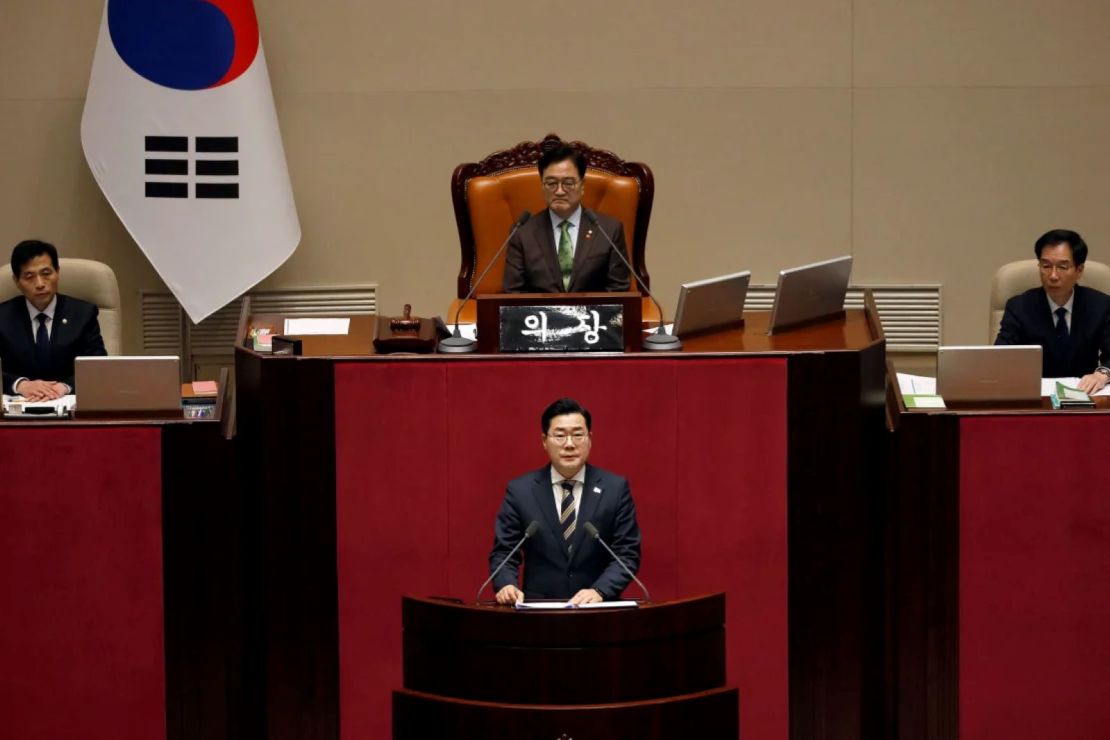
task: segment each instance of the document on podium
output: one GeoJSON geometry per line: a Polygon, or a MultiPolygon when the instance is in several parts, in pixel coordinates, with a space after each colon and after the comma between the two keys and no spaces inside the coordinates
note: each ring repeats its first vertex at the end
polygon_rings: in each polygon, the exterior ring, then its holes
{"type": "Polygon", "coordinates": [[[578,609],[619,608],[638,608],[638,602],[631,600],[619,600],[617,601],[605,601],[578,605],[574,605],[567,601],[536,601],[530,602],[522,601],[514,603],[514,608],[518,610],[555,610],[578,609]]]}
{"type": "Polygon", "coordinates": [[[284,334],[295,336],[325,335],[340,336],[345,336],[349,334],[350,318],[291,318],[284,321],[284,334]]]}

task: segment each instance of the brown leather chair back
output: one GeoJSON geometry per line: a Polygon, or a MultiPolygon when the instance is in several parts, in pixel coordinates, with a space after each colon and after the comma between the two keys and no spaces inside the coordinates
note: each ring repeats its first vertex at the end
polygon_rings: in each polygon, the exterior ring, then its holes
{"type": "MultiPolygon", "coordinates": [[[[559,137],[551,133],[541,142],[522,142],[512,149],[492,154],[478,163],[461,164],[455,170],[452,180],[452,192],[460,240],[461,262],[457,288],[458,298],[464,297],[505,239],[517,217],[525,210],[535,214],[546,208],[536,165],[543,150],[559,137]]],[[[644,249],[654,190],[652,173],[646,165],[639,163],[626,163],[610,152],[593,149],[581,142],[571,142],[587,155],[588,163],[583,201],[585,207],[619,219],[623,222],[629,259],[650,286],[650,280],[644,264],[644,249]]],[[[478,286],[477,293],[496,293],[501,291],[504,263],[503,255],[478,286]]]]}

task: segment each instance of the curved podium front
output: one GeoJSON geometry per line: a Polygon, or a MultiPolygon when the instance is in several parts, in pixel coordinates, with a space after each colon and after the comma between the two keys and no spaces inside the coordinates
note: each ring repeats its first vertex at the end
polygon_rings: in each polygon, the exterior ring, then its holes
{"type": "Polygon", "coordinates": [[[590,609],[528,612],[493,606],[471,606],[432,599],[402,598],[404,688],[393,693],[393,737],[398,740],[434,737],[507,738],[609,738],[739,738],[738,689],[725,687],[725,599],[723,593],[627,609],[590,609]]]}

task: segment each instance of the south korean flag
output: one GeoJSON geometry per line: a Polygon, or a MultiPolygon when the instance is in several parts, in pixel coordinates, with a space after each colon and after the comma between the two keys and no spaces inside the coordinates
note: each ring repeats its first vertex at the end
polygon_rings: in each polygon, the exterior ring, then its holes
{"type": "Polygon", "coordinates": [[[280,266],[296,250],[301,234],[252,0],[107,0],[81,124],[82,145],[92,173],[117,215],[193,321],[199,322],[246,291],[280,266]]]}

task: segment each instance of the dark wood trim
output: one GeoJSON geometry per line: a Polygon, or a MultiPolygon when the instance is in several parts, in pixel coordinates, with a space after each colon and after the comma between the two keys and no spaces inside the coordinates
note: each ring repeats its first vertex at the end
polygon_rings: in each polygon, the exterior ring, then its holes
{"type": "Polygon", "coordinates": [[[327,358],[267,357],[239,348],[235,351],[239,416],[239,474],[246,496],[247,525],[243,532],[245,564],[247,707],[261,707],[260,716],[252,718],[252,727],[269,740],[289,738],[337,739],[339,718],[338,609],[335,509],[335,467],[334,362],[327,358]]]}
{"type": "Polygon", "coordinates": [[[877,338],[873,345],[859,352],[833,352],[792,355],[788,364],[788,616],[790,740],[883,738],[884,672],[883,514],[884,506],[880,475],[884,441],[884,342],[877,338]]]}
{"type": "Polygon", "coordinates": [[[725,686],[725,596],[721,593],[624,609],[566,610],[520,614],[508,607],[456,605],[433,599],[402,598],[403,688],[452,698],[517,704],[568,705],[647,701],[709,690],[725,686]]]}
{"type": "Polygon", "coordinates": [[[574,705],[555,707],[490,703],[449,699],[407,690],[396,690],[393,696],[394,740],[427,740],[431,738],[480,738],[484,740],[518,740],[522,738],[541,738],[545,740],[569,740],[591,738],[636,738],[640,740],[674,740],[678,738],[696,738],[700,740],[734,740],[739,737],[739,698],[737,689],[720,688],[695,694],[650,701],[613,704],[574,705]]]}
{"type": "Polygon", "coordinates": [[[161,432],[162,466],[162,516],[166,683],[166,736],[168,740],[231,740],[247,737],[242,662],[242,554],[239,536],[243,521],[242,495],[235,482],[235,445],[221,436],[218,424],[198,423],[190,425],[165,425],[161,432]]]}
{"type": "Polygon", "coordinates": [[[890,680],[894,688],[889,714],[899,740],[958,740],[958,706],[959,470],[959,415],[948,413],[903,413],[892,441],[889,488],[897,493],[889,499],[887,548],[891,562],[887,574],[892,647],[890,680]]]}

